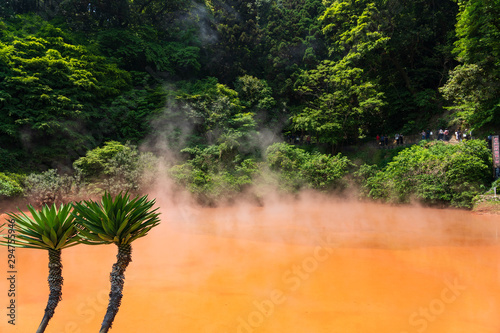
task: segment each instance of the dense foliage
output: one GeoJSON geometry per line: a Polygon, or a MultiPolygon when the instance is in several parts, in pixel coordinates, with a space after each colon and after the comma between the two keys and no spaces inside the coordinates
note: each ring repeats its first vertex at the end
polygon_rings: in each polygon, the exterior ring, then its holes
{"type": "Polygon", "coordinates": [[[285,190],[296,190],[305,188],[309,188],[323,191],[332,190],[342,191],[347,185],[346,181],[344,178],[353,166],[349,159],[341,154],[334,156],[323,154],[316,152],[311,153],[303,149],[284,143],[277,143],[268,147],[266,154],[268,167],[275,172],[280,187],[285,190]]]}
{"type": "Polygon", "coordinates": [[[92,140],[88,126],[90,121],[99,121],[102,102],[115,97],[130,84],[130,74],[120,69],[105,58],[92,53],[86,47],[72,43],[71,38],[63,30],[52,25],[35,16],[22,16],[7,25],[3,26],[0,47],[0,100],[2,111],[0,115],[0,143],[2,147],[26,156],[28,160],[49,164],[53,161],[66,159],[66,163],[77,157],[92,140]]]}
{"type": "Polygon", "coordinates": [[[446,144],[442,142],[433,142],[416,145],[402,151],[384,168],[378,171],[365,165],[357,174],[363,178],[361,183],[368,197],[399,203],[408,203],[413,200],[428,204],[443,204],[448,203],[456,207],[471,207],[472,199],[486,189],[491,177],[490,173],[491,167],[491,155],[484,141],[473,140],[454,145],[446,144]]]}
{"type": "Polygon", "coordinates": [[[21,194],[22,194],[23,190],[20,183],[15,178],[17,177],[11,177],[10,178],[8,174],[2,173],[0,171],[0,198],[11,197],[17,196],[21,194]]]}
{"type": "Polygon", "coordinates": [[[153,181],[155,174],[155,168],[157,161],[151,152],[139,152],[135,146],[121,144],[115,141],[109,141],[102,146],[89,151],[85,156],[81,157],[73,163],[76,184],[87,191],[100,193],[106,191],[112,194],[116,194],[124,190],[129,191],[139,191],[144,186],[149,186],[153,181]]]}
{"type": "Polygon", "coordinates": [[[498,129],[500,110],[500,15],[500,3],[496,0],[472,0],[468,1],[458,1],[460,8],[456,31],[458,39],[455,43],[455,51],[461,64],[452,70],[449,80],[442,89],[443,94],[454,103],[453,108],[460,120],[471,127],[490,130],[498,129]]]}
{"type": "MultiPolygon", "coordinates": [[[[344,188],[352,164],[339,152],[347,145],[360,145],[378,135],[417,134],[423,130],[445,128],[473,131],[475,137],[485,137],[498,128],[500,85],[499,55],[500,45],[499,19],[500,3],[496,0],[256,0],[165,1],[155,0],[84,1],[76,0],[13,0],[0,3],[0,173],[0,196],[25,195],[38,202],[58,201],[61,196],[82,191],[83,186],[91,192],[130,190],[139,192],[156,159],[167,155],[179,162],[169,164],[169,173],[177,182],[210,202],[245,191],[272,173],[282,187],[292,191],[303,187],[330,190],[344,188]],[[278,155],[297,162],[296,174],[273,163],[278,155]],[[297,137],[296,143],[308,143],[304,150],[271,143],[297,137]],[[146,147],[152,154],[137,151],[136,146],[146,147]]],[[[477,186],[461,199],[440,192],[432,199],[425,184],[419,196],[430,202],[448,201],[464,207],[477,186]]],[[[377,182],[369,175],[376,172],[376,166],[362,166],[360,179],[371,179],[374,189],[389,178],[377,182]]],[[[432,167],[433,154],[424,156],[432,167]]],[[[409,201],[405,193],[397,201],[409,201]]],[[[411,155],[422,153],[411,149],[411,155]]]]}

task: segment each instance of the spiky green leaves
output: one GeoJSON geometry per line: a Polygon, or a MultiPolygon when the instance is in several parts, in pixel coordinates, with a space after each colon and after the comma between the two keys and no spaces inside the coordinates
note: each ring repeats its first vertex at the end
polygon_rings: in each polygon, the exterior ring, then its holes
{"type": "Polygon", "coordinates": [[[104,244],[115,243],[119,250],[117,261],[113,266],[113,270],[110,275],[111,287],[110,297],[107,311],[101,327],[100,333],[108,332],[117,313],[121,302],[124,280],[124,272],[131,260],[131,243],[135,240],[146,235],[152,228],[159,224],[159,213],[156,213],[157,209],[152,210],[156,200],[148,200],[147,195],[130,199],[130,195],[121,193],[113,198],[110,193],[105,193],[100,202],[87,201],[75,203],[73,213],[82,238],[81,242],[88,244],[104,244]]]}
{"type": "Polygon", "coordinates": [[[147,195],[130,199],[130,195],[121,193],[113,198],[110,193],[105,193],[100,202],[90,201],[79,202],[74,204],[74,212],[75,222],[79,225],[81,241],[86,244],[107,244],[114,243],[118,245],[130,244],[135,240],[146,235],[152,228],[159,224],[159,213],[156,213],[157,209],[151,210],[155,203],[155,199],[149,201],[147,195]]]}
{"type": "MultiPolygon", "coordinates": [[[[30,217],[23,212],[17,213],[8,213],[9,217],[15,221],[14,228],[16,232],[16,242],[9,245],[27,248],[60,250],[61,249],[77,245],[79,240],[78,231],[74,223],[74,218],[71,213],[72,209],[72,204],[61,204],[59,208],[54,204],[51,206],[45,206],[39,211],[35,210],[32,205],[28,205],[28,209],[33,217],[30,217]]],[[[7,245],[7,241],[0,241],[1,244],[7,245]]]]}

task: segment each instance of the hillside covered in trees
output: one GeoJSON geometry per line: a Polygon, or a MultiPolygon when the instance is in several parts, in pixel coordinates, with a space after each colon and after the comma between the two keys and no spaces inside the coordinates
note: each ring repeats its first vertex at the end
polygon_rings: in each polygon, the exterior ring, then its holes
{"type": "Polygon", "coordinates": [[[221,197],[239,193],[262,181],[292,192],[304,187],[325,190],[341,190],[355,183],[364,196],[405,203],[415,196],[429,203],[447,202],[459,207],[470,207],[473,197],[491,186],[491,158],[483,141],[459,144],[454,148],[424,142],[419,149],[376,152],[347,156],[338,153],[347,145],[360,147],[380,134],[416,135],[423,130],[445,128],[472,131],[475,138],[483,139],[500,127],[500,2],[496,0],[208,0],[204,1],[124,0],[11,0],[0,2],[0,196],[49,195],[52,200],[91,184],[95,190],[114,187],[139,190],[145,174],[167,150],[175,158],[166,171],[177,183],[199,196],[203,202],[212,203],[221,197]],[[427,157],[430,165],[414,165],[410,174],[418,175],[403,187],[389,183],[397,161],[427,157]],[[281,143],[294,136],[310,137],[301,147],[281,143]],[[438,171],[443,173],[439,183],[431,176],[438,171]],[[462,166],[476,166],[472,171],[462,166]]]}

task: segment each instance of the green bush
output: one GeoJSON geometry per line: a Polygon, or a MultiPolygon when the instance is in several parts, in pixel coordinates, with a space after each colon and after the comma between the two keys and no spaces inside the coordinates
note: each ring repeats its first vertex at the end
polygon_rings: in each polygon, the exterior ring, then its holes
{"type": "Polygon", "coordinates": [[[344,189],[347,185],[344,177],[348,172],[352,164],[348,158],[340,154],[340,153],[334,156],[316,153],[310,155],[310,158],[302,166],[301,174],[312,189],[325,190],[344,189]]]}
{"type": "Polygon", "coordinates": [[[252,158],[246,158],[239,154],[224,156],[224,147],[221,145],[212,145],[205,148],[187,148],[182,151],[191,154],[191,158],[182,164],[173,166],[169,171],[173,179],[180,185],[188,189],[200,202],[211,205],[226,200],[232,200],[245,190],[253,181],[260,171],[257,162],[252,158]]]}
{"type": "Polygon", "coordinates": [[[20,184],[20,176],[13,174],[7,174],[0,172],[0,198],[5,197],[14,197],[19,196],[23,194],[23,190],[20,184]]]}
{"type": "Polygon", "coordinates": [[[66,175],[61,175],[54,169],[52,169],[42,173],[33,173],[28,175],[24,180],[25,194],[27,198],[32,204],[37,206],[50,205],[57,202],[58,203],[66,202],[66,197],[73,193],[73,187],[75,182],[73,177],[66,175]]]}
{"type": "Polygon", "coordinates": [[[365,163],[360,165],[358,169],[353,174],[353,179],[354,183],[358,188],[360,198],[368,197],[370,192],[371,188],[367,180],[375,175],[378,171],[377,165],[370,165],[365,163]]]}
{"type": "Polygon", "coordinates": [[[103,145],[87,152],[86,156],[80,158],[73,163],[80,187],[88,186],[88,189],[92,192],[100,193],[106,191],[113,193],[118,193],[122,191],[139,191],[143,188],[152,184],[156,162],[156,158],[150,153],[145,153],[139,152],[135,146],[129,145],[125,145],[115,141],[109,141],[103,145]]]}
{"type": "Polygon", "coordinates": [[[278,177],[278,188],[283,191],[290,192],[298,191],[305,186],[305,181],[300,175],[300,173],[302,166],[308,158],[308,153],[302,149],[296,147],[285,143],[276,143],[269,146],[266,151],[266,157],[269,168],[278,177]]]}
{"type": "Polygon", "coordinates": [[[324,191],[344,189],[347,185],[345,178],[349,170],[353,165],[351,161],[346,157],[339,154],[334,156],[323,154],[316,152],[310,153],[300,148],[284,143],[276,143],[268,147],[266,154],[269,168],[277,174],[280,188],[286,191],[296,191],[305,188],[310,188],[324,191]]]}
{"type": "Polygon", "coordinates": [[[471,207],[473,198],[482,191],[489,181],[491,176],[491,157],[485,142],[478,140],[473,140],[454,145],[438,142],[423,143],[401,151],[386,167],[364,180],[363,186],[369,190],[368,197],[398,203],[408,203],[414,199],[427,204],[450,204],[455,207],[471,207]]]}

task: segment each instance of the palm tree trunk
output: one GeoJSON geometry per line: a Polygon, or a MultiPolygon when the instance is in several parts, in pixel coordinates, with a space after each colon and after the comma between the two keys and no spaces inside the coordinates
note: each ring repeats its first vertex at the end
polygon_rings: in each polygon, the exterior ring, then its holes
{"type": "Polygon", "coordinates": [[[124,272],[131,261],[131,244],[119,245],[118,248],[117,261],[114,265],[110,275],[111,289],[109,296],[109,301],[107,311],[101,326],[100,333],[106,333],[111,327],[120,305],[123,296],[122,294],[124,283],[124,272]]]}
{"type": "Polygon", "coordinates": [[[59,250],[49,249],[49,275],[48,279],[50,291],[48,302],[46,307],[44,316],[41,323],[38,328],[36,333],[40,333],[44,332],[48,324],[54,313],[55,309],[57,305],[61,299],[62,293],[62,286],[63,282],[62,273],[61,252],[60,248],[59,250]]]}

